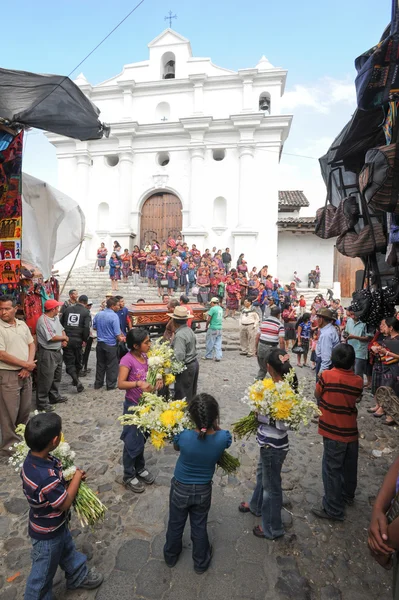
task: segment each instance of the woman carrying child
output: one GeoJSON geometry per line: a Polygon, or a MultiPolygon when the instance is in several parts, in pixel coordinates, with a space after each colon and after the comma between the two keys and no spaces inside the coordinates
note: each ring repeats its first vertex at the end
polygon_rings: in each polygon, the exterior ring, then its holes
{"type": "Polygon", "coordinates": [[[192,554],[195,572],[201,574],[208,570],[212,557],[212,547],[209,543],[207,531],[207,524],[208,514],[211,506],[212,486],[212,480],[216,465],[222,454],[231,444],[232,440],[231,434],[225,430],[221,430],[219,426],[219,407],[215,398],[208,394],[203,393],[194,397],[189,406],[189,414],[195,425],[195,429],[185,429],[174,438],[174,448],[180,452],[171,484],[169,518],[164,549],[164,558],[166,563],[170,568],[175,566],[182,551],[182,538],[187,518],[190,515],[191,537],[193,547],[192,554]]]}
{"type": "MultiPolygon", "coordinates": [[[[255,516],[262,518],[262,524],[254,527],[252,532],[255,536],[272,540],[280,537],[285,534],[281,517],[282,504],[281,469],[289,449],[288,430],[282,421],[270,419],[269,417],[258,415],[259,426],[257,433],[257,441],[260,448],[260,458],[257,469],[257,477],[256,486],[250,502],[242,502],[239,506],[239,511],[243,513],[251,512],[255,516]]],[[[288,375],[292,368],[289,361],[289,356],[284,350],[275,349],[270,352],[267,366],[269,374],[274,382],[281,382],[288,375]]],[[[295,375],[292,385],[293,389],[297,390],[298,382],[295,375]]]]}
{"type": "MultiPolygon", "coordinates": [[[[138,404],[143,392],[152,392],[154,389],[152,385],[146,381],[148,366],[147,354],[151,346],[151,341],[147,330],[140,328],[133,328],[127,333],[126,342],[129,351],[120,361],[118,381],[118,389],[126,391],[123,409],[123,414],[127,413],[129,408],[138,404]]],[[[155,478],[145,467],[144,451],[145,437],[134,425],[124,426],[120,440],[124,441],[123,458],[123,485],[128,489],[136,493],[143,493],[145,488],[144,483],[149,485],[154,482],[155,478]]]]}

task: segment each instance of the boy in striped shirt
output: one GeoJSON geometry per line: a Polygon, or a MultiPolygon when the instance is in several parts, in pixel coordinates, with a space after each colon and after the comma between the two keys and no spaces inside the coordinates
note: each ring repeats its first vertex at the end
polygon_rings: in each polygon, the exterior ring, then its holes
{"type": "Polygon", "coordinates": [[[41,413],[34,416],[28,423],[25,430],[25,440],[30,450],[24,462],[21,472],[24,493],[30,506],[28,531],[32,541],[32,567],[27,583],[24,600],[38,600],[52,598],[52,584],[58,565],[64,570],[68,589],[95,589],[103,582],[103,576],[88,569],[86,556],[77,551],[68,527],[69,511],[77,493],[81,480],[85,478],[85,472],[78,468],[67,488],[62,472],[61,462],[49,453],[60,444],[62,424],[60,416],[55,413],[41,413]]]}
{"type": "Polygon", "coordinates": [[[318,433],[323,436],[324,451],[323,455],[322,472],[324,491],[324,495],[321,508],[313,508],[312,512],[318,517],[333,520],[343,521],[345,504],[353,505],[357,483],[358,443],[357,412],[356,405],[362,395],[363,387],[363,379],[354,373],[353,369],[355,364],[355,352],[352,346],[347,344],[339,344],[333,349],[331,357],[333,368],[322,372],[316,385],[315,396],[319,403],[319,407],[322,413],[319,419],[318,433]]]}

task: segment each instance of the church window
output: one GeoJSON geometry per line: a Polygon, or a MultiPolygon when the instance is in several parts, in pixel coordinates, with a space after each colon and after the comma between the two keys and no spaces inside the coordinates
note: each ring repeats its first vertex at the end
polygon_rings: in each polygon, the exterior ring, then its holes
{"type": "Polygon", "coordinates": [[[227,219],[227,203],[225,197],[218,197],[214,200],[213,213],[213,227],[226,227],[227,219]]]}
{"type": "Polygon", "coordinates": [[[271,98],[269,93],[267,92],[262,92],[259,98],[259,111],[261,111],[270,114],[271,112],[271,98]]]}
{"type": "Polygon", "coordinates": [[[104,202],[102,202],[98,205],[97,218],[97,230],[101,231],[105,231],[109,229],[109,207],[108,203],[104,202]]]}
{"type": "Polygon", "coordinates": [[[166,52],[162,57],[161,62],[161,79],[175,79],[175,57],[174,53],[170,52],[166,52]]]}
{"type": "Polygon", "coordinates": [[[170,105],[166,102],[161,102],[157,105],[156,110],[156,118],[158,121],[165,122],[169,120],[170,118],[170,105]]]}
{"type": "Polygon", "coordinates": [[[117,166],[119,162],[119,158],[118,155],[114,154],[116,155],[107,155],[104,157],[105,159],[106,164],[111,167],[113,167],[117,166]]]}
{"type": "Polygon", "coordinates": [[[213,159],[216,161],[222,161],[225,157],[226,153],[224,149],[215,149],[211,152],[213,152],[213,159]]]}
{"type": "Polygon", "coordinates": [[[159,165],[164,167],[168,165],[170,161],[170,156],[168,152],[159,152],[157,156],[157,161],[159,165]]]}

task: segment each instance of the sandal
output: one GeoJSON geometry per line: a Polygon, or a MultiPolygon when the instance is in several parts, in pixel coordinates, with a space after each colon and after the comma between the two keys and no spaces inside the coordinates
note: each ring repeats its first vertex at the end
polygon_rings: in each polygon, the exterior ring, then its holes
{"type": "Polygon", "coordinates": [[[247,513],[250,512],[250,509],[248,505],[247,507],[245,502],[241,502],[239,505],[238,510],[243,513],[247,513]]]}
{"type": "Polygon", "coordinates": [[[386,420],[382,422],[383,425],[390,426],[395,426],[396,424],[396,422],[394,421],[386,421],[386,420]]]}
{"type": "Polygon", "coordinates": [[[257,537],[261,538],[265,538],[264,532],[263,531],[259,525],[258,525],[253,528],[253,534],[257,537]]]}
{"type": "Polygon", "coordinates": [[[381,418],[386,414],[384,413],[380,414],[376,414],[374,411],[373,416],[373,417],[377,418],[381,418]]]}

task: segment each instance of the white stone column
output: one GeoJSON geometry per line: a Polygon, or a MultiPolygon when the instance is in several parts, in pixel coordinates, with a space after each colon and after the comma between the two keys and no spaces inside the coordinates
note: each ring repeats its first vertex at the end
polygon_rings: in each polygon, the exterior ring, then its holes
{"type": "Polygon", "coordinates": [[[123,96],[123,109],[122,116],[123,114],[122,120],[124,121],[132,119],[133,111],[133,91],[135,87],[135,81],[130,81],[128,82],[118,82],[118,87],[122,90],[123,96]]]}
{"type": "MultiPolygon", "coordinates": [[[[76,200],[77,200],[86,217],[86,221],[90,217],[89,204],[89,182],[90,174],[89,170],[91,165],[91,155],[87,152],[82,152],[77,154],[77,180],[78,184],[77,188],[78,192],[76,200]]],[[[86,229],[91,230],[92,228],[89,223],[86,222],[86,229]]]]}
{"type": "Polygon", "coordinates": [[[132,191],[133,175],[132,171],[133,167],[134,156],[132,151],[122,151],[118,153],[119,159],[118,169],[119,171],[119,187],[118,210],[117,209],[119,227],[114,231],[119,231],[118,235],[121,239],[118,240],[123,246],[122,241],[124,242],[126,248],[130,248],[131,221],[132,203],[132,191]]]}
{"type": "Polygon", "coordinates": [[[189,218],[190,228],[201,229],[203,228],[203,214],[201,210],[203,195],[204,171],[205,145],[200,145],[195,147],[190,148],[191,166],[190,189],[189,218]]]}
{"type": "Polygon", "coordinates": [[[207,78],[207,74],[195,74],[189,76],[190,81],[192,81],[194,88],[194,104],[193,111],[195,115],[202,115],[204,112],[204,84],[207,78]]]}
{"type": "Polygon", "coordinates": [[[239,75],[243,83],[243,97],[242,112],[258,112],[258,107],[254,101],[253,88],[253,79],[257,72],[257,69],[243,69],[239,71],[239,75]]]}
{"type": "Polygon", "coordinates": [[[239,159],[239,190],[238,213],[238,227],[240,228],[253,226],[253,218],[254,214],[251,209],[256,203],[254,195],[256,194],[256,190],[254,188],[254,159],[255,145],[245,144],[238,147],[239,159]]]}

